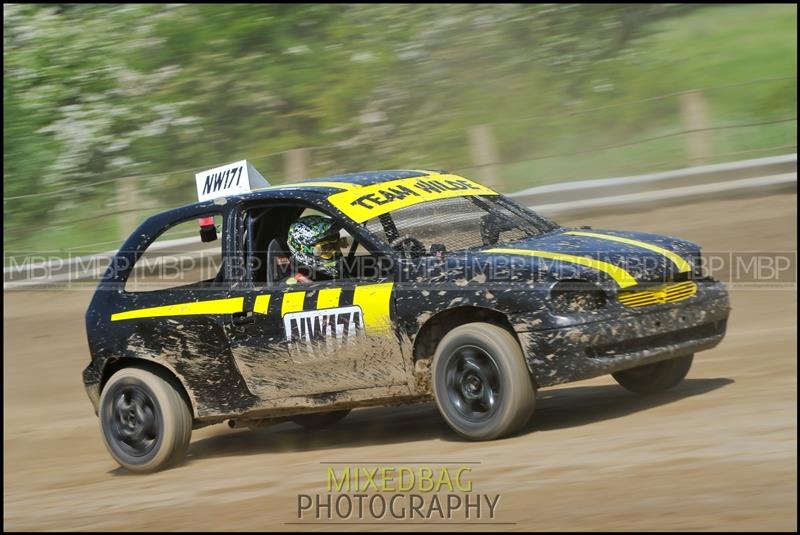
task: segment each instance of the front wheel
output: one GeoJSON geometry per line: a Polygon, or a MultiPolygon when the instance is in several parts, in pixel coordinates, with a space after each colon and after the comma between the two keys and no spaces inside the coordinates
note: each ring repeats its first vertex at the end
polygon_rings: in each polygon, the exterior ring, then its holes
{"type": "Polygon", "coordinates": [[[535,390],[520,345],[507,330],[489,323],[469,323],[453,329],[440,341],[435,353],[432,367],[434,395],[440,412],[453,430],[470,440],[489,440],[516,432],[528,422],[535,408],[535,390]]]}
{"type": "Polygon", "coordinates": [[[617,382],[626,389],[639,394],[651,394],[664,391],[677,385],[686,377],[693,361],[693,354],[685,356],[674,358],[614,373],[612,375],[617,382]]]}
{"type": "Polygon", "coordinates": [[[192,417],[189,409],[177,389],[163,378],[149,371],[138,368],[122,368],[111,377],[103,390],[99,405],[100,424],[105,445],[112,456],[121,466],[133,472],[153,472],[167,467],[178,462],[185,456],[192,432],[192,417]]]}

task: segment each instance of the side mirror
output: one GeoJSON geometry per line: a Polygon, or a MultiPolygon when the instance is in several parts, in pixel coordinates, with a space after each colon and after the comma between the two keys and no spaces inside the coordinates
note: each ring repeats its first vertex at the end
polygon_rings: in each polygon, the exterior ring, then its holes
{"type": "Polygon", "coordinates": [[[480,225],[480,231],[482,240],[485,245],[493,245],[497,243],[500,237],[500,233],[506,231],[511,230],[515,228],[515,223],[503,215],[492,213],[488,213],[481,218],[480,225]]]}

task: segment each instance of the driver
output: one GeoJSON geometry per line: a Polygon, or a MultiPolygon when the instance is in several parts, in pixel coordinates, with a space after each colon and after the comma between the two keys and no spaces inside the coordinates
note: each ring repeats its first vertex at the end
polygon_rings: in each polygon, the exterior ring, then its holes
{"type": "Polygon", "coordinates": [[[348,239],[340,238],[339,229],[331,218],[317,215],[309,215],[301,218],[291,224],[288,233],[287,244],[298,271],[294,276],[288,278],[285,282],[291,285],[301,283],[309,283],[321,280],[327,280],[339,277],[340,263],[343,257],[341,247],[346,246],[348,239]]]}

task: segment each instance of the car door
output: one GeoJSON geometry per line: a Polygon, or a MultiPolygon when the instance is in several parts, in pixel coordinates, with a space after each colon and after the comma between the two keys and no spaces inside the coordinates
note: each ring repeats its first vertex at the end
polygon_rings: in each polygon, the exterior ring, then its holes
{"type": "Polygon", "coordinates": [[[387,277],[363,277],[290,285],[282,281],[272,284],[255,284],[241,292],[245,299],[244,311],[231,317],[227,326],[231,350],[238,367],[252,393],[265,400],[387,386],[408,384],[408,375],[395,323],[394,282],[387,277]]]}

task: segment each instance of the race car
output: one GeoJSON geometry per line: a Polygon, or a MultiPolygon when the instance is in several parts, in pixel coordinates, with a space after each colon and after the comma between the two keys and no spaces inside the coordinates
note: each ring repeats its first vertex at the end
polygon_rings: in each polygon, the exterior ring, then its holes
{"type": "Polygon", "coordinates": [[[610,374],[626,389],[645,395],[677,386],[687,374],[695,353],[716,346],[724,337],[730,306],[725,285],[703,274],[699,245],[659,234],[564,227],[475,181],[445,171],[399,170],[355,173],[272,187],[245,161],[197,177],[198,202],[157,214],[144,221],[123,244],[99,283],[85,318],[92,363],[83,372],[84,385],[98,417],[107,450],[120,465],[134,472],[151,472],[178,463],[186,454],[193,429],[227,420],[231,427],[257,427],[290,420],[307,427],[333,424],[354,408],[434,401],[450,428],[468,440],[488,440],[519,432],[531,419],[539,388],[610,374]],[[195,244],[218,240],[222,257],[218,271],[200,282],[147,291],[129,291],[126,284],[151,243],[177,224],[196,220],[202,225],[195,244]],[[287,242],[290,227],[309,213],[328,220],[342,254],[335,275],[297,283],[287,242]]]}

